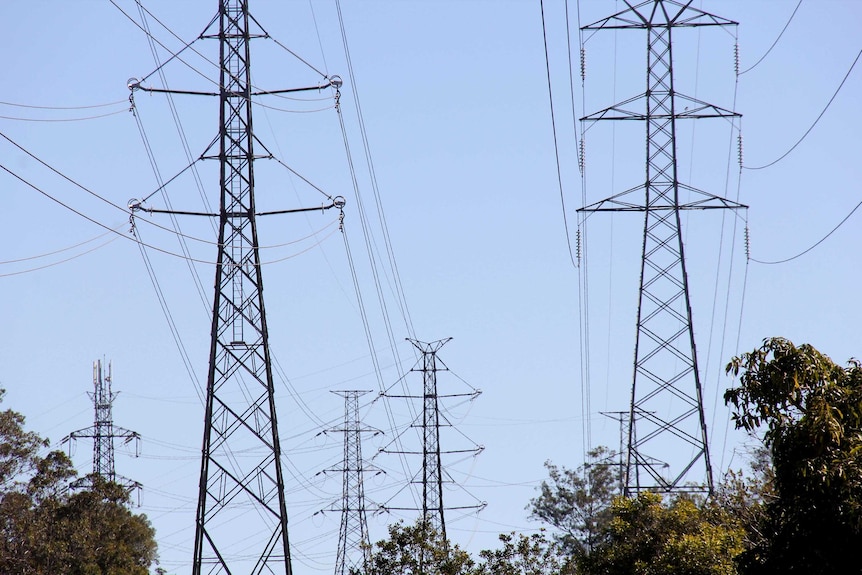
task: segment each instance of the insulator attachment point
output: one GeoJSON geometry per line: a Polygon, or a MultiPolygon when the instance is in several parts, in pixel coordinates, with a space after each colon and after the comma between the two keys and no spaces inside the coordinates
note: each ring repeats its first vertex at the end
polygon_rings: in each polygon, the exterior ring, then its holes
{"type": "Polygon", "coordinates": [[[341,77],[337,75],[332,75],[334,76],[329,77],[329,85],[335,88],[335,89],[339,89],[343,85],[343,81],[341,77]]]}
{"type": "Polygon", "coordinates": [[[346,205],[346,201],[344,197],[342,196],[336,196],[333,200],[333,206],[339,209],[341,209],[346,205]]]}
{"type": "Polygon", "coordinates": [[[142,201],[134,198],[128,201],[127,205],[129,210],[133,212],[138,211],[142,209],[142,201]]]}
{"type": "Polygon", "coordinates": [[[136,78],[132,77],[127,80],[127,86],[130,91],[135,91],[135,90],[140,88],[140,81],[136,78]]]}

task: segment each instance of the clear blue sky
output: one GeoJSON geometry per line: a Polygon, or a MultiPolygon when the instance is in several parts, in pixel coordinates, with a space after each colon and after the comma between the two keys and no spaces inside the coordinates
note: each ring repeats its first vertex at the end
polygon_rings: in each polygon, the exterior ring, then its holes
{"type": "MultiPolygon", "coordinates": [[[[536,530],[524,509],[544,474],[545,459],[574,468],[582,462],[587,433],[593,445],[618,446],[618,424],[598,413],[629,408],[641,216],[597,216],[588,222],[588,269],[577,270],[569,260],[551,127],[539,1],[367,1],[343,4],[344,21],[383,207],[417,338],[425,340],[453,337],[439,355],[458,377],[440,376],[441,391],[465,391],[466,382],[484,392],[474,403],[449,406],[457,431],[445,429],[443,441],[456,450],[472,442],[486,446],[481,456],[451,463],[451,476],[488,507],[478,516],[448,517],[449,537],[470,550],[493,547],[499,532],[536,530]],[[589,284],[589,358],[582,357],[579,281],[585,276],[589,284]],[[590,382],[583,381],[581,361],[589,361],[590,382]],[[588,382],[590,404],[581,402],[588,382]]],[[[92,424],[91,365],[98,358],[114,362],[115,423],[143,434],[143,455],[135,460],[118,447],[117,471],[144,484],[142,509],[156,526],[163,566],[171,573],[189,574],[202,426],[202,406],[164,317],[138,246],[128,236],[128,216],[58,176],[5,140],[0,140],[2,165],[117,235],[50,200],[5,172],[0,173],[6,205],[2,215],[0,383],[7,391],[4,405],[26,414],[29,427],[58,443],[67,433],[92,424]]],[[[290,534],[297,574],[332,571],[339,514],[314,514],[340,498],[340,477],[315,475],[341,461],[340,437],[316,435],[340,420],[344,405],[331,389],[378,389],[336,213],[272,217],[261,224],[265,284],[272,347],[289,384],[278,378],[279,424],[288,460],[290,534]]],[[[65,3],[40,0],[5,6],[7,60],[0,74],[0,131],[68,177],[117,205],[149,195],[158,186],[128,102],[127,78],[147,76],[155,67],[146,36],[108,0],[65,3]],[[110,106],[69,110],[17,107],[8,104],[50,107],[110,106]],[[107,115],[73,122],[44,121],[107,115]]],[[[696,324],[715,473],[743,466],[746,439],[730,429],[720,395],[731,383],[721,369],[728,359],[775,334],[812,344],[840,363],[860,354],[857,249],[862,237],[858,212],[809,254],[776,266],[745,261],[742,220],[695,212],[685,219],[696,324]]],[[[861,50],[862,7],[852,0],[805,1],[773,51],[734,82],[734,33],[738,33],[741,70],[747,70],[770,48],[798,3],[794,1],[701,1],[693,4],[740,23],[738,31],[685,31],[676,38],[679,86],[703,99],[743,114],[744,164],[752,168],[770,163],[794,145],[821,113],[861,50]]],[[[739,172],[728,126],[703,123],[680,135],[681,180],[749,205],[751,258],[772,262],[794,256],[824,237],[859,203],[862,70],[856,68],[814,129],[789,156],[769,168],[739,172]]],[[[329,194],[346,196],[345,224],[385,385],[389,385],[415,360],[385,277],[382,281],[398,355],[393,354],[381,318],[337,115],[323,94],[313,102],[275,100],[255,109],[256,135],[285,163],[329,194]]],[[[545,7],[565,203],[572,238],[577,225],[575,209],[633,185],[643,175],[643,127],[599,127],[588,132],[586,188],[577,172],[566,64],[564,4],[551,0],[545,7]]],[[[251,10],[272,36],[320,70],[345,78],[342,101],[347,133],[379,254],[384,248],[362,155],[352,90],[333,3],[258,0],[251,10]]],[[[148,255],[195,373],[205,379],[215,246],[189,240],[201,293],[179,251],[176,237],[149,224],[171,225],[164,217],[143,215],[137,225],[148,255]]],[[[643,36],[637,32],[609,33],[586,42],[587,82],[575,78],[574,107],[577,117],[644,91],[643,36]]],[[[162,177],[168,179],[188,165],[164,97],[136,93],[137,111],[162,177]]],[[[269,89],[318,83],[319,76],[269,40],[252,45],[254,83],[269,89]]],[[[274,162],[258,162],[259,204],[272,209],[320,204],[324,198],[274,162]]],[[[215,1],[142,2],[151,13],[187,42],[200,33],[217,9],[215,1]]],[[[174,101],[194,157],[217,135],[217,101],[180,96],[174,101]]],[[[381,455],[374,462],[390,471],[386,479],[368,479],[368,502],[385,502],[404,480],[400,464],[381,455]]],[[[202,210],[199,189],[187,172],[168,188],[175,209],[202,210]]],[[[163,69],[171,88],[212,89],[197,72],[175,60],[163,69]]],[[[367,422],[388,432],[363,446],[369,458],[393,436],[381,401],[362,411],[367,422]]],[[[582,25],[610,15],[622,2],[589,0],[579,4],[582,25]]],[[[199,165],[204,194],[217,205],[216,165],[199,165]]],[[[213,231],[205,222],[182,220],[183,233],[212,242],[213,231]]],[[[386,524],[406,514],[368,516],[373,540],[383,536],[386,524]]],[[[150,17],[151,33],[173,51],[182,44],[150,17]]],[[[73,461],[83,473],[89,470],[91,446],[78,442],[73,461]]],[[[391,413],[399,426],[410,423],[407,406],[393,402],[391,413]]],[[[474,500],[454,487],[443,496],[454,505],[474,500]]],[[[135,1],[116,0],[116,4],[140,23],[135,1]]],[[[211,78],[215,70],[197,55],[188,61],[211,78]]],[[[215,59],[217,45],[210,39],[194,46],[215,59]]],[[[577,31],[576,2],[571,2],[571,31],[577,31]]]]}

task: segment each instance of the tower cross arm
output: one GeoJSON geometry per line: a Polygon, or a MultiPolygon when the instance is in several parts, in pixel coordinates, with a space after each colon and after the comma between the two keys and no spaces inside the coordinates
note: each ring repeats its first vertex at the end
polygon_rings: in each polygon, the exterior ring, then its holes
{"type": "Polygon", "coordinates": [[[731,26],[739,23],[691,7],[692,0],[682,2],[674,0],[647,0],[637,3],[625,0],[626,9],[590,24],[583,26],[581,30],[590,31],[620,29],[642,29],[657,26],[691,27],[710,26],[731,26]]]}
{"type": "Polygon", "coordinates": [[[667,107],[669,113],[663,114],[654,112],[647,114],[648,94],[641,94],[580,118],[581,122],[594,122],[606,120],[652,120],[671,119],[737,118],[742,116],[740,114],[680,93],[673,93],[673,107],[667,107]]]}
{"type": "MultiPolygon", "coordinates": [[[[318,91],[329,88],[339,89],[342,84],[342,80],[337,76],[326,77],[325,81],[313,86],[307,86],[281,89],[252,91],[233,93],[234,96],[246,96],[250,97],[254,96],[275,95],[298,93],[312,91],[318,91]]],[[[137,90],[150,93],[160,93],[176,95],[213,96],[218,96],[223,95],[219,92],[213,91],[181,90],[143,86],[137,79],[133,79],[128,82],[128,88],[133,92],[137,90]]]]}
{"type": "Polygon", "coordinates": [[[639,197],[635,200],[627,200],[629,196],[638,192],[644,193],[645,185],[640,185],[594,203],[578,209],[578,213],[603,212],[638,212],[668,210],[698,210],[721,209],[748,209],[747,205],[702,191],[696,188],[682,184],[677,184],[678,189],[688,191],[695,197],[686,203],[653,203],[644,206],[643,198],[639,197]]]}
{"type": "MultiPolygon", "coordinates": [[[[291,208],[279,210],[275,210],[255,213],[254,216],[264,216],[319,211],[325,211],[334,208],[342,209],[346,204],[345,199],[341,196],[337,196],[328,203],[325,203],[318,206],[311,207],[291,208]]],[[[220,217],[220,213],[177,210],[168,210],[144,206],[141,200],[131,200],[128,205],[131,212],[143,211],[150,214],[161,214],[182,215],[212,217],[220,217]]],[[[248,217],[250,214],[243,212],[228,212],[224,215],[228,217],[248,217]]]]}

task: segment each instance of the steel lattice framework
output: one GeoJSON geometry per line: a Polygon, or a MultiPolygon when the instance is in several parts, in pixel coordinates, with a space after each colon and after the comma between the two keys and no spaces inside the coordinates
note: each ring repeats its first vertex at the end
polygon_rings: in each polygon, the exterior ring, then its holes
{"type": "Polygon", "coordinates": [[[252,124],[248,6],[246,0],[219,0],[220,75],[220,129],[219,142],[220,176],[219,249],[217,259],[201,471],[196,518],[193,575],[221,573],[291,573],[284,487],[267,328],[255,216],[252,124]],[[237,535],[258,534],[251,542],[237,535]]]}
{"type": "Polygon", "coordinates": [[[736,23],[690,7],[691,1],[652,0],[636,3],[625,0],[627,9],[581,29],[586,30],[626,29],[646,30],[647,40],[647,92],[582,118],[586,122],[609,120],[643,121],[646,126],[646,183],[578,210],[582,212],[615,211],[644,212],[643,242],[634,366],[629,420],[625,485],[626,495],[643,490],[712,492],[713,482],[694,332],[680,216],[682,210],[737,209],[745,206],[679,183],[677,168],[676,122],[687,119],[736,118],[738,114],[676,92],[674,86],[672,31],[678,27],[731,26],[736,23]],[[671,455],[676,459],[665,474],[657,464],[671,455]],[[680,201],[680,190],[686,192],[689,201],[680,201]]]}
{"type": "Polygon", "coordinates": [[[99,359],[93,363],[93,378],[94,392],[89,394],[94,406],[94,424],[90,427],[72,432],[62,442],[66,442],[84,438],[93,440],[92,474],[81,478],[71,484],[72,489],[91,488],[96,478],[118,483],[130,491],[140,488],[140,484],[115,473],[114,439],[121,439],[126,443],[134,441],[137,454],[140,437],[138,433],[113,425],[112,407],[116,394],[111,391],[112,367],[110,362],[107,367],[107,374],[103,374],[102,363],[99,359]]]}
{"type": "MultiPolygon", "coordinates": [[[[487,505],[475,498],[476,504],[452,506],[445,505],[443,498],[443,483],[455,483],[446,471],[442,460],[443,456],[455,454],[480,454],[485,447],[477,445],[461,449],[441,449],[440,427],[452,427],[451,423],[440,410],[440,399],[469,397],[474,400],[482,391],[471,387],[471,392],[461,393],[440,394],[438,390],[437,372],[450,371],[438,356],[439,350],[453,338],[449,337],[441,340],[426,342],[408,338],[410,342],[422,355],[410,372],[421,372],[423,377],[423,395],[385,393],[388,398],[402,398],[422,401],[422,410],[409,428],[418,429],[422,444],[421,451],[383,448],[381,452],[422,456],[422,470],[411,477],[411,484],[421,485],[421,506],[395,507],[387,504],[382,506],[385,510],[421,511],[421,523],[424,528],[434,531],[445,543],[446,539],[445,511],[479,511],[487,505]]],[[[420,568],[425,556],[420,555],[420,568]]]]}
{"type": "Polygon", "coordinates": [[[422,353],[423,397],[422,429],[423,443],[422,488],[423,493],[422,516],[423,524],[441,534],[444,540],[446,539],[443,499],[443,480],[440,444],[440,420],[437,387],[437,351],[452,338],[427,343],[414,340],[409,341],[422,353]]]}
{"type": "Polygon", "coordinates": [[[269,36],[264,32],[250,33],[251,18],[247,0],[219,0],[219,12],[200,39],[218,39],[220,76],[218,93],[150,87],[133,78],[128,81],[134,110],[134,91],[219,97],[219,120],[218,153],[213,155],[214,142],[200,158],[220,162],[220,200],[218,213],[157,209],[144,205],[144,200],[130,200],[129,207],[133,214],[138,211],[219,218],[219,227],[203,439],[192,574],[271,573],[292,574],[288,536],[287,519],[270,350],[264,301],[256,217],[343,208],[344,198],[327,196],[329,203],[321,206],[256,212],[254,190],[254,161],[273,157],[254,136],[252,118],[252,97],[334,88],[336,103],[341,80],[338,76],[325,76],[317,86],[253,91],[251,81],[250,40],[269,36]],[[254,154],[254,141],[264,148],[264,155],[254,154]],[[208,33],[217,20],[218,34],[208,33]]]}
{"type": "Polygon", "coordinates": [[[365,466],[362,456],[361,440],[363,433],[380,434],[379,430],[361,425],[359,414],[359,397],[369,392],[354,390],[332,392],[343,397],[345,404],[344,422],[342,426],[329,429],[330,432],[340,432],[344,434],[344,456],[341,468],[329,470],[343,473],[343,491],[338,549],[336,558],[335,575],[349,575],[356,572],[367,573],[370,559],[370,545],[366,516],[363,474],[373,469],[365,466]]]}

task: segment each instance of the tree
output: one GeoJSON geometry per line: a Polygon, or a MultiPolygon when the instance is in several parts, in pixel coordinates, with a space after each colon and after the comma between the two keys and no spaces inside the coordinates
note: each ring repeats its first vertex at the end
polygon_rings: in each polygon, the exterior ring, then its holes
{"type": "Polygon", "coordinates": [[[456,545],[452,546],[442,535],[420,519],[415,525],[407,526],[400,522],[388,526],[389,534],[388,539],[377,542],[372,550],[369,575],[469,575],[475,565],[469,554],[463,551],[456,545]]]}
{"type": "Polygon", "coordinates": [[[482,562],[475,571],[475,575],[567,575],[575,573],[573,564],[562,552],[560,546],[556,541],[548,539],[544,532],[528,535],[514,533],[502,534],[498,537],[503,544],[502,548],[494,550],[483,550],[479,552],[482,562]]]}
{"type": "MultiPolygon", "coordinates": [[[[39,452],[49,444],[35,433],[24,431],[24,417],[15,411],[0,411],[0,573],[22,575],[145,575],[157,556],[154,532],[145,516],[132,514],[128,507],[128,494],[123,487],[111,482],[95,480],[92,489],[70,494],[66,488],[68,480],[76,475],[70,461],[62,452],[53,451],[42,457],[39,452]]],[[[4,392],[0,389],[0,401],[4,392]]]]}
{"type": "Polygon", "coordinates": [[[767,503],[775,498],[773,473],[770,454],[762,445],[753,450],[749,473],[741,470],[729,470],[707,503],[708,508],[719,518],[723,517],[726,524],[735,524],[743,530],[743,546],[745,550],[751,550],[763,544],[764,540],[763,528],[767,503]]]}
{"type": "Polygon", "coordinates": [[[690,498],[682,496],[666,504],[658,493],[643,492],[632,498],[617,497],[610,507],[611,519],[604,529],[606,537],[590,554],[578,557],[577,562],[581,574],[589,575],[732,575],[736,573],[734,559],[742,550],[742,529],[726,522],[726,517],[717,517],[713,511],[699,506],[690,498]]]}
{"type": "Polygon", "coordinates": [[[617,454],[605,447],[599,447],[588,453],[589,458],[596,463],[584,464],[575,471],[546,462],[550,481],[543,481],[539,488],[540,495],[530,501],[528,508],[533,518],[537,518],[559,530],[555,538],[568,555],[584,555],[602,541],[605,526],[610,518],[610,507],[620,477],[621,467],[612,462],[617,454]]]}
{"type": "Polygon", "coordinates": [[[860,573],[855,547],[862,539],[862,365],[853,359],[843,368],[808,344],[797,346],[784,338],[770,338],[761,347],[732,359],[726,370],[739,378],[739,385],[725,392],[725,401],[733,405],[735,425],[752,433],[766,426],[763,440],[772,457],[774,498],[764,503],[764,515],[758,526],[763,537],[740,558],[740,570],[744,573],[860,573]]]}
{"type": "Polygon", "coordinates": [[[573,565],[561,551],[560,546],[542,532],[530,535],[516,534],[501,534],[499,538],[503,545],[499,549],[479,551],[481,562],[477,564],[469,554],[444,539],[435,530],[420,521],[409,527],[400,522],[389,526],[389,537],[375,544],[371,559],[368,575],[574,575],[573,565]]]}

